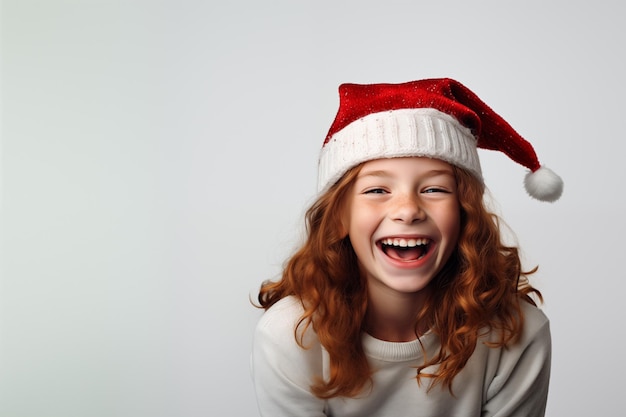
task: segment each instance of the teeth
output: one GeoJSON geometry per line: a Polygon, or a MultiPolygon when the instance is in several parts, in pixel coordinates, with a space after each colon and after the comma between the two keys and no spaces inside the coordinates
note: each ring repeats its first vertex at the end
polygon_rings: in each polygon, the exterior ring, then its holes
{"type": "Polygon", "coordinates": [[[429,239],[425,238],[412,239],[396,238],[387,238],[382,240],[382,244],[390,246],[405,247],[414,247],[422,245],[426,245],[429,243],[429,239]]]}

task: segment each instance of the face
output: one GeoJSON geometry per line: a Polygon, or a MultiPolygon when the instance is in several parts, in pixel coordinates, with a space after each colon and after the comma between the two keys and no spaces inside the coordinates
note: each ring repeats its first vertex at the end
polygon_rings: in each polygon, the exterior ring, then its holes
{"type": "Polygon", "coordinates": [[[454,174],[451,165],[440,160],[417,157],[382,159],[367,162],[363,165],[349,193],[346,215],[345,226],[358,259],[362,273],[367,277],[369,292],[380,290],[409,294],[415,294],[423,290],[445,264],[456,246],[460,228],[460,211],[454,174]]]}

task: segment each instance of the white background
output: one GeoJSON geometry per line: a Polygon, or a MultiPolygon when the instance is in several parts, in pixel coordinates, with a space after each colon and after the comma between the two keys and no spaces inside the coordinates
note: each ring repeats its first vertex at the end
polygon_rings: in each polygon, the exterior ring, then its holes
{"type": "Polygon", "coordinates": [[[262,280],[278,277],[282,263],[300,239],[302,213],[314,196],[317,152],[337,110],[337,86],[343,82],[399,82],[430,77],[453,77],[467,85],[533,143],[541,160],[566,180],[563,198],[553,205],[529,199],[521,186],[525,170],[498,153],[482,152],[484,175],[505,220],[516,233],[527,265],[541,267],[533,281],[545,294],[545,309],[552,322],[554,353],[548,416],[616,415],[623,405],[624,288],[624,273],[625,83],[623,6],[617,1],[350,1],[14,0],[2,3],[2,279],[0,289],[0,413],[1,417],[196,416],[257,416],[248,360],[253,328],[260,313],[250,302],[262,280]]]}

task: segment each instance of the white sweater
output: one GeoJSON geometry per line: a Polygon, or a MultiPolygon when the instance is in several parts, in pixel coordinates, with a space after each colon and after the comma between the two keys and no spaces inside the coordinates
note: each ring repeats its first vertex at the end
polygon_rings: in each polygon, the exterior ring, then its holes
{"type": "MultiPolygon", "coordinates": [[[[367,334],[363,334],[363,346],[371,367],[375,370],[372,389],[357,398],[338,397],[327,400],[318,399],[309,390],[313,377],[328,374],[328,354],[320,345],[314,332],[310,329],[305,336],[306,349],[299,348],[294,338],[294,327],[303,310],[299,302],[292,296],[281,300],[264,313],[256,328],[251,359],[252,373],[260,412],[263,417],[313,417],[328,416],[341,417],[466,416],[508,416],[531,417],[544,415],[547,398],[550,370],[551,342],[548,318],[537,308],[524,302],[525,325],[520,342],[507,348],[490,348],[481,343],[488,339],[496,340],[493,333],[480,340],[466,366],[455,378],[453,384],[453,395],[440,384],[427,393],[428,379],[424,379],[420,387],[416,381],[416,366],[422,363],[423,357],[419,341],[397,343],[378,340],[367,334]]],[[[436,352],[439,346],[437,336],[428,332],[421,339],[428,352],[436,352]]]]}

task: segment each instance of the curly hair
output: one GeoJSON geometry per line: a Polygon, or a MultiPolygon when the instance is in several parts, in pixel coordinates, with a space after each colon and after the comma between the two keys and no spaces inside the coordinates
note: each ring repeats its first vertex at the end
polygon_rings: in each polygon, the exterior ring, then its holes
{"type": "MultiPolygon", "coordinates": [[[[439,351],[417,368],[418,384],[424,378],[432,379],[434,385],[441,383],[451,390],[453,379],[463,368],[471,356],[481,335],[491,330],[499,331],[500,339],[490,347],[501,347],[515,342],[520,335],[524,320],[520,304],[522,300],[534,303],[530,295],[534,294],[542,301],[540,292],[531,286],[526,277],[537,269],[526,272],[522,271],[518,248],[503,245],[498,217],[488,211],[484,203],[484,184],[474,176],[461,168],[454,167],[461,215],[461,230],[456,250],[442,269],[430,284],[429,296],[417,316],[417,322],[427,322],[431,331],[437,334],[441,343],[439,351]],[[436,373],[423,373],[424,369],[433,365],[438,365],[436,373]]],[[[371,380],[372,373],[363,349],[361,339],[368,302],[366,281],[360,272],[356,256],[341,220],[345,207],[346,196],[361,169],[361,165],[349,171],[308,209],[305,216],[307,238],[303,245],[286,263],[281,280],[275,282],[265,281],[258,294],[259,306],[266,310],[282,298],[293,295],[300,299],[305,311],[293,333],[298,344],[304,348],[301,329],[313,328],[330,357],[330,376],[325,380],[317,379],[310,389],[319,398],[357,395],[371,380]]]]}

